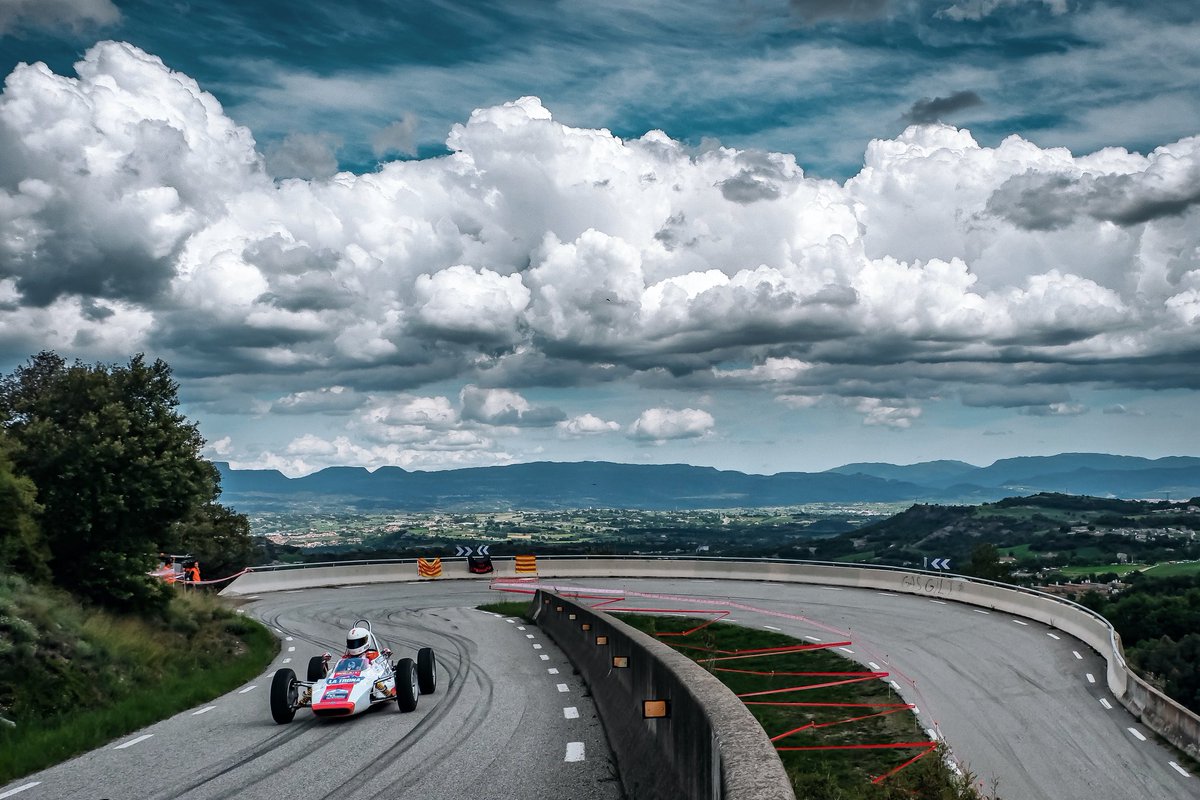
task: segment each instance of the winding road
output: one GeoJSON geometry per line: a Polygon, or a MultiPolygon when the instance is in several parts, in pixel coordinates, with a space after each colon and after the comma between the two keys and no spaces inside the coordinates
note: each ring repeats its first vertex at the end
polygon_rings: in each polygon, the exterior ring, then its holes
{"type": "MultiPolygon", "coordinates": [[[[270,625],[283,640],[281,653],[267,673],[236,691],[57,766],[0,788],[0,798],[105,798],[109,800],[251,798],[374,798],[606,800],[623,796],[591,699],[560,652],[534,627],[475,610],[498,596],[479,581],[437,581],[275,592],[249,599],[243,610],[270,625]],[[303,710],[290,725],[275,726],[266,707],[272,671],[285,664],[301,672],[309,656],[337,647],[349,623],[360,616],[372,619],[378,632],[400,655],[429,644],[439,653],[439,688],[408,715],[389,706],[349,720],[317,720],[303,710]]],[[[903,696],[918,707],[922,726],[945,738],[956,757],[989,786],[994,777],[1005,800],[1112,800],[1200,798],[1200,781],[1106,692],[1102,659],[1077,641],[1036,622],[936,599],[857,589],[744,581],[618,579],[560,579],[560,586],[627,592],[625,605],[667,608],[728,607],[739,624],[776,629],[810,640],[851,639],[845,656],[888,670],[903,696]]]]}

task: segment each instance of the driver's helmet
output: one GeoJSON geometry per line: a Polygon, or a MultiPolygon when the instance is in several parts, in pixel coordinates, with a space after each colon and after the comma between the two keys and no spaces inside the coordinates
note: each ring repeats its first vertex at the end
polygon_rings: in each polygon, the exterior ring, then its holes
{"type": "Polygon", "coordinates": [[[367,652],[369,645],[369,632],[366,628],[360,627],[354,627],[349,630],[347,636],[347,645],[346,654],[349,656],[360,656],[367,652]]]}

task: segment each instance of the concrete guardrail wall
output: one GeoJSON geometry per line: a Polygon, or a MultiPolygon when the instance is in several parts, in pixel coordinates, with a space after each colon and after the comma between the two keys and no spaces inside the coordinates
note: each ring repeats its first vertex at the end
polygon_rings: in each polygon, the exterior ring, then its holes
{"type": "Polygon", "coordinates": [[[796,800],[787,776],[773,743],[743,703],[726,686],[692,660],[612,616],[553,593],[537,591],[529,610],[540,628],[563,650],[588,686],[614,752],[626,795],[635,798],[685,798],[689,800],[796,800]],[[643,718],[644,700],[666,700],[669,709],[667,718],[643,718]]]}
{"type": "MultiPolygon", "coordinates": [[[[1145,725],[1194,758],[1200,758],[1200,717],[1158,691],[1127,666],[1120,638],[1107,620],[1082,607],[1048,594],[959,576],[888,568],[797,562],[709,559],[539,558],[537,577],[540,581],[592,577],[694,578],[805,583],[880,590],[939,598],[996,610],[1038,621],[1074,636],[1099,653],[1107,661],[1106,680],[1111,693],[1145,725]]],[[[236,595],[334,585],[418,580],[415,561],[356,565],[337,565],[249,572],[233,581],[221,594],[236,595]]],[[[469,574],[465,560],[447,559],[443,561],[443,578],[495,579],[535,577],[516,573],[512,561],[496,559],[494,574],[481,576],[469,574]]]]}

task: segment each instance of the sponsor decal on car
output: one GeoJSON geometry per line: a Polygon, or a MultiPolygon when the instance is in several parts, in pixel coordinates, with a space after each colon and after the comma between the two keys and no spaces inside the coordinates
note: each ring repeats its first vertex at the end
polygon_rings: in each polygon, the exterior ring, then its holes
{"type": "Polygon", "coordinates": [[[350,690],[344,689],[330,689],[325,691],[322,698],[322,702],[326,701],[347,699],[350,690]]]}

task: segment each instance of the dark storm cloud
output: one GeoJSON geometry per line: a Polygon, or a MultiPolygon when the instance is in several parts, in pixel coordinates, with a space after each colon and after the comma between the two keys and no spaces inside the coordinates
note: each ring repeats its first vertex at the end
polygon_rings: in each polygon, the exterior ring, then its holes
{"type": "Polygon", "coordinates": [[[1129,226],[1182,215],[1200,203],[1200,160],[1196,160],[1182,175],[1173,175],[1168,179],[1129,175],[1053,174],[1031,171],[1012,177],[993,192],[987,203],[987,212],[1027,230],[1048,231],[1064,228],[1082,219],[1087,219],[1129,226]]]}
{"type": "Polygon", "coordinates": [[[763,200],[775,200],[782,194],[780,188],[766,179],[752,174],[748,171],[743,170],[733,177],[720,182],[717,184],[726,200],[744,205],[763,200]]]}
{"type": "Polygon", "coordinates": [[[983,99],[974,91],[963,90],[944,97],[924,98],[915,102],[903,118],[904,122],[916,124],[932,123],[942,121],[946,116],[965,109],[983,105],[983,99]]]}
{"type": "Polygon", "coordinates": [[[1070,393],[1063,386],[1043,385],[1021,385],[1017,386],[989,385],[984,384],[966,387],[959,392],[962,404],[971,407],[989,407],[1016,408],[1030,406],[1047,406],[1057,403],[1064,403],[1070,400],[1070,393]]]}

